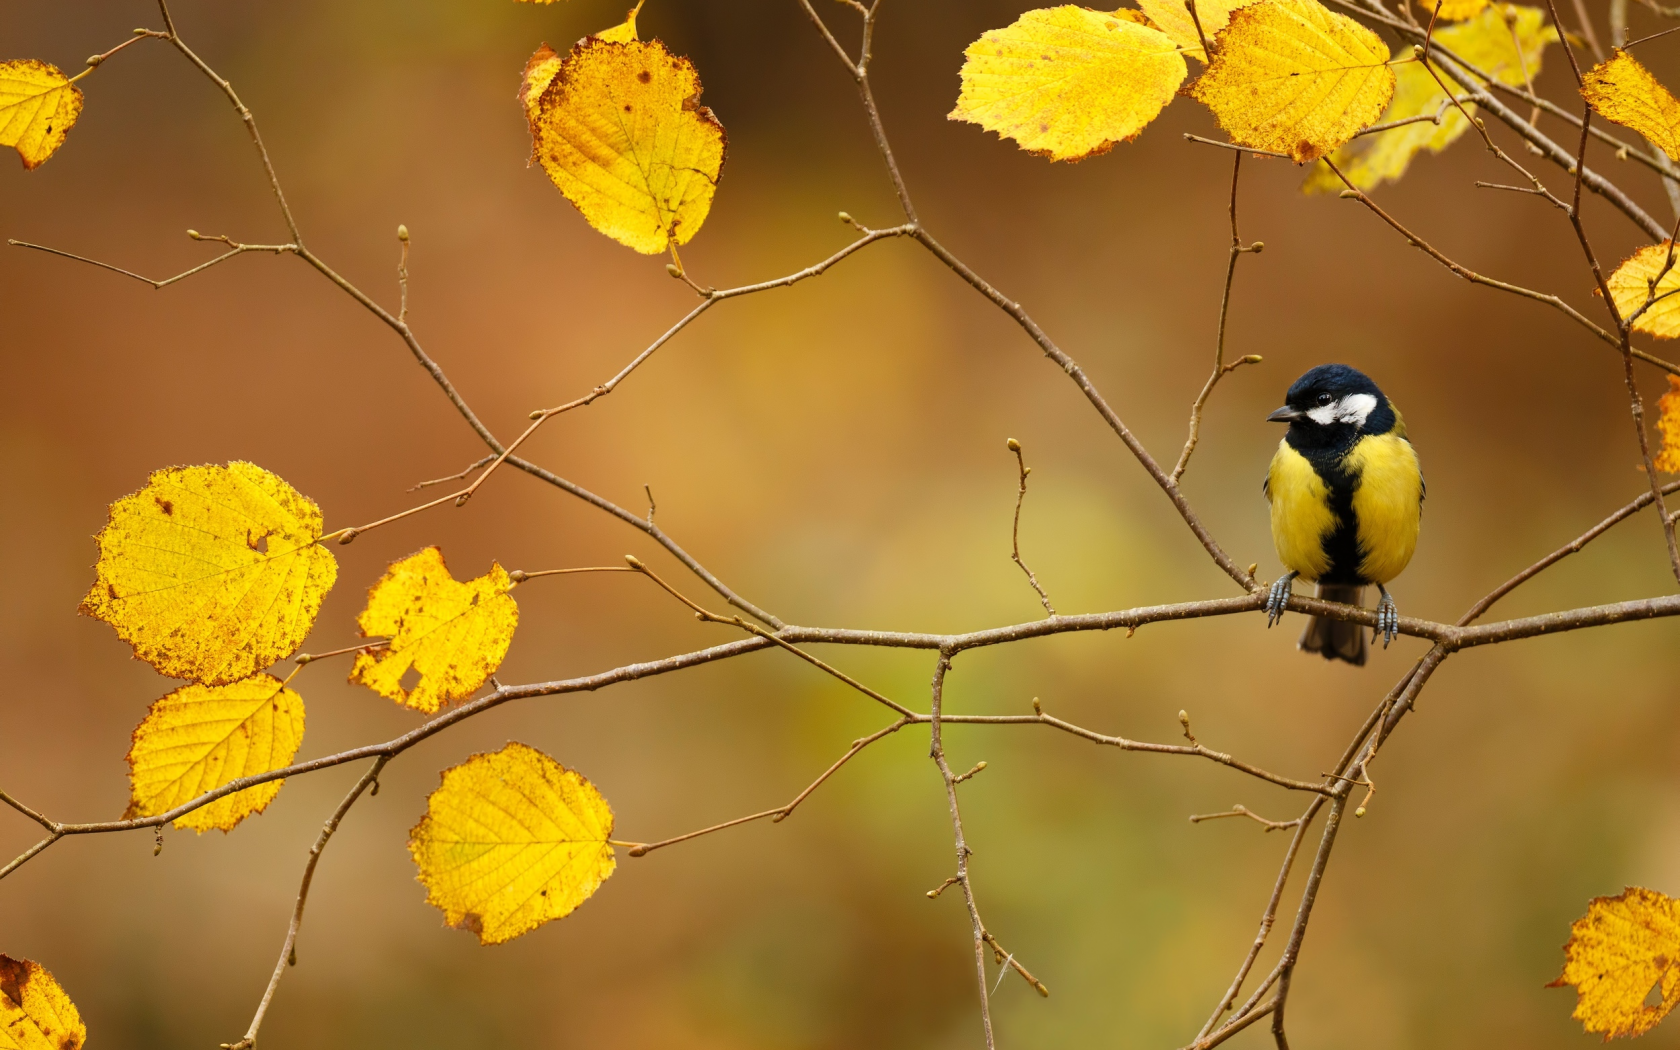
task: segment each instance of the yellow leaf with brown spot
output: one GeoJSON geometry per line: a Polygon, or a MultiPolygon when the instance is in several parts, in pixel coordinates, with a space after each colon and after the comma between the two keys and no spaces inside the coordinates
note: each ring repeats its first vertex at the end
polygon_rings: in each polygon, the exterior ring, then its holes
{"type": "Polygon", "coordinates": [[[33,961],[15,959],[0,953],[0,1050],[81,1050],[86,1041],[87,1031],[74,1004],[49,971],[33,961]]]}
{"type": "Polygon", "coordinates": [[[140,657],[165,675],[221,685],[245,678],[295,651],[309,632],[337,572],[334,556],[320,544],[320,508],[278,477],[248,462],[167,469],[152,473],[145,488],[112,504],[109,523],[98,535],[100,554],[94,583],[79,611],[109,623],[140,657]]]}
{"type": "Polygon", "coordinates": [[[1216,53],[1206,72],[1186,92],[1209,106],[1235,143],[1286,154],[1301,164],[1327,154],[1378,119],[1394,94],[1395,74],[1386,64],[1391,52],[1373,31],[1313,0],[1260,0],[1234,12],[1216,44],[1216,53]]]}
{"type": "Polygon", "coordinates": [[[1629,887],[1620,896],[1593,898],[1585,915],[1572,924],[1570,940],[1564,945],[1566,960],[1562,974],[1548,986],[1574,985],[1579,997],[1572,1017],[1582,1022],[1586,1032],[1603,1032],[1606,1039],[1644,1034],[1662,1020],[1680,998],[1680,902],[1663,894],[1638,887],[1629,887]],[[1660,1004],[1648,1007],[1645,1000],[1654,993],[1660,994],[1660,1004]]]}
{"type": "Polygon", "coordinates": [[[15,146],[26,169],[34,169],[50,158],[62,143],[83,107],[83,94],[59,69],[45,62],[27,59],[0,62],[0,146],[15,146]]]}
{"type": "MultiPolygon", "coordinates": [[[[1395,66],[1396,84],[1394,96],[1380,124],[1419,116],[1440,117],[1439,125],[1426,120],[1356,138],[1338,149],[1330,158],[1357,188],[1368,191],[1385,181],[1400,179],[1415,156],[1424,151],[1439,153],[1471,128],[1464,112],[1475,113],[1475,105],[1466,103],[1462,112],[1440,85],[1451,82],[1442,74],[1439,81],[1420,61],[1395,66]]],[[[1543,9],[1499,3],[1466,22],[1436,28],[1435,39],[1443,47],[1508,85],[1523,86],[1528,78],[1540,75],[1544,47],[1558,40],[1556,28],[1546,23],[1543,9]]],[[[1326,165],[1319,163],[1301,188],[1307,193],[1336,193],[1346,187],[1326,165]]]]}
{"type": "Polygon", "coordinates": [[[499,752],[477,755],[443,773],[440,787],[429,797],[426,816],[411,830],[409,848],[430,903],[444,912],[448,926],[472,931],[484,945],[504,942],[575,910],[613,873],[617,861],[610,843],[614,816],[605,799],[587,779],[526,744],[511,742],[499,752]]]}
{"type": "MultiPolygon", "coordinates": [[[[268,673],[222,686],[187,685],[156,701],[135,731],[130,752],[131,802],[123,819],[158,815],[240,778],[284,768],[293,762],[304,732],[305,710],[300,696],[268,673]]],[[[230,831],[245,817],[262,812],[279,793],[284,781],[274,780],[222,797],[173,821],[176,827],[201,833],[210,830],[230,831]]]]}
{"type": "Polygon", "coordinates": [[[1417,0],[1417,6],[1442,22],[1457,22],[1475,17],[1489,7],[1490,0],[1438,0],[1440,11],[1436,12],[1437,3],[1433,0],[1417,0]]]}
{"type": "Polygon", "coordinates": [[[591,36],[573,47],[540,97],[536,119],[536,156],[555,185],[598,231],[644,254],[658,254],[670,245],[687,243],[699,230],[708,214],[725,155],[726,140],[723,128],[709,109],[699,104],[701,82],[690,60],[670,53],[660,41],[609,41],[591,36]]]}
{"type": "Polygon", "coordinates": [[[1581,93],[1596,112],[1610,120],[1633,129],[1666,153],[1672,160],[1680,160],[1680,101],[1638,61],[1626,52],[1618,49],[1610,59],[1592,68],[1583,75],[1581,93]]]}
{"type": "Polygon", "coordinates": [[[1620,264],[1606,281],[1618,311],[1624,319],[1633,318],[1632,330],[1664,339],[1680,338],[1680,252],[1671,253],[1669,241],[1640,249],[1620,264]]]}
{"type": "Polygon", "coordinates": [[[384,648],[358,652],[349,678],[396,702],[426,713],[436,712],[443,703],[466,698],[483,685],[504,659],[518,621],[518,606],[509,593],[513,581],[498,563],[484,576],[462,583],[453,579],[438,547],[429,547],[393,564],[370,591],[368,604],[357,620],[363,636],[389,638],[384,648]],[[411,668],[419,677],[413,688],[404,688],[402,681],[411,668]]]}
{"type": "Polygon", "coordinates": [[[1135,138],[1171,100],[1187,74],[1187,65],[1169,35],[1128,18],[1071,5],[1027,12],[1007,28],[988,31],[966,49],[960,97],[947,119],[972,122],[1018,143],[1022,149],[1056,160],[1081,160],[1135,138]]]}
{"type": "Polygon", "coordinates": [[[1658,401],[1659,416],[1657,428],[1662,439],[1662,449],[1654,459],[1654,466],[1665,473],[1680,474],[1680,377],[1668,373],[1669,390],[1658,401]]]}
{"type": "Polygon", "coordinates": [[[1197,22],[1208,40],[1213,41],[1219,32],[1225,28],[1233,11],[1255,1],[1253,0],[1199,0],[1196,4],[1196,17],[1192,18],[1185,0],[1139,0],[1139,6],[1154,25],[1164,32],[1191,57],[1205,61],[1200,35],[1197,30],[1197,22]]]}

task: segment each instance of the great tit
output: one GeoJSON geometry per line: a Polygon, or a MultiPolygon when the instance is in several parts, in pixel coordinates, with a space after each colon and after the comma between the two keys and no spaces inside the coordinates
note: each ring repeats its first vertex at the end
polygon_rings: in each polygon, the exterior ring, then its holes
{"type": "MultiPolygon", "coordinates": [[[[1385,646],[1399,634],[1396,604],[1384,585],[1403,572],[1413,555],[1419,533],[1425,487],[1419,463],[1399,412],[1367,375],[1343,364],[1324,364],[1307,371],[1287,390],[1286,404],[1266,417],[1289,427],[1272,460],[1262,488],[1270,504],[1271,531],[1279,559],[1289,571],[1271,587],[1267,600],[1268,627],[1281,618],[1296,576],[1316,583],[1318,598],[1359,606],[1366,586],[1374,583],[1381,594],[1377,631],[1385,646]]],[[[1362,628],[1355,623],[1312,617],[1297,648],[1362,666],[1368,650],[1362,628]]]]}

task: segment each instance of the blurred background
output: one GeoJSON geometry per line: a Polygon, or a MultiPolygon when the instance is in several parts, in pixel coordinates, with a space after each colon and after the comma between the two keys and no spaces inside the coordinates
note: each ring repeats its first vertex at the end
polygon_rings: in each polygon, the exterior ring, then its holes
{"type": "MultiPolygon", "coordinates": [[[[606,691],[510,704],[409,751],[350,816],[320,865],[297,955],[261,1034],[264,1047],[940,1048],[980,1044],[967,920],[957,896],[924,897],[952,871],[951,830],[924,734],[907,731],[868,750],[784,823],[751,825],[631,860],[576,914],[504,946],[484,949],[425,904],[404,844],[441,769],[517,737],[599,784],[617,812],[617,837],[650,841],[786,802],[884,714],[787,654],[767,653],[606,691]]],[[[739,591],[794,623],[953,632],[1038,618],[1041,607],[1008,555],[1018,438],[1033,469],[1021,549],[1063,613],[1235,594],[1124,447],[1019,330],[914,244],[892,242],[795,288],[723,304],[681,335],[608,399],[547,426],[527,447],[536,461],[638,512],[651,485],[662,526],[739,591]]],[[[136,661],[107,626],[77,615],[108,505],[164,465],[252,459],[319,502],[332,529],[411,506],[410,485],[462,469],[483,449],[392,333],[296,259],[244,256],[164,292],[60,258],[1,250],[0,786],[59,820],[113,819],[125,808],[128,734],[169,683],[136,661]]],[[[1375,767],[1381,793],[1342,833],[1308,938],[1288,1014],[1296,1047],[1584,1047],[1570,990],[1545,989],[1587,898],[1637,884],[1680,895],[1676,622],[1662,620],[1471,651],[1448,662],[1375,767]]],[[[309,244],[368,293],[395,304],[398,222],[412,230],[412,318],[420,338],[498,435],[607,378],[693,304],[659,260],[596,235],[535,168],[514,93],[527,55],[619,22],[625,0],[535,6],[503,0],[177,1],[180,31],[253,107],[309,244]]],[[[1546,308],[1457,281],[1353,202],[1300,196],[1291,164],[1244,162],[1241,232],[1267,249],[1240,262],[1228,352],[1265,355],[1217,390],[1185,487],[1226,551],[1276,577],[1260,480],[1280,431],[1262,420],[1297,374],[1328,359],[1366,368],[1404,409],[1430,482],[1423,544],[1395,591],[1403,613],[1442,620],[1643,490],[1618,357],[1546,308]]],[[[1239,802],[1279,820],[1304,802],[1210,763],[1115,752],[1035,729],[951,728],[952,765],[989,767],[961,791],[985,920],[1054,993],[1004,979],[993,1007],[1004,1046],[1175,1047],[1194,1036],[1251,940],[1286,841],[1248,821],[1187,822],[1239,802]]],[[[1226,253],[1230,153],[1184,142],[1180,132],[1219,134],[1204,108],[1180,99],[1138,141],[1078,165],[1051,165],[945,115],[955,101],[963,46],[1027,9],[1021,0],[923,0],[885,5],[874,68],[885,121],[924,219],[941,239],[1035,315],[1167,464],[1210,364],[1226,253]]],[[[115,835],[64,841],[0,885],[0,952],[42,960],[70,990],[101,1050],[212,1046],[241,1036],[275,960],[309,843],[359,769],[306,776],[232,834],[115,835]]],[[[1106,732],[1173,741],[1183,707],[1203,741],[1290,776],[1315,777],[1424,645],[1406,638],[1359,670],[1297,654],[1298,616],[1269,633],[1257,615],[1045,640],[961,656],[949,684],[950,711],[1051,712],[1106,732]]],[[[792,1],[649,0],[640,27],[695,60],[730,141],[710,221],[683,254],[700,281],[725,286],[791,273],[846,243],[837,210],[879,227],[897,214],[850,83],[792,1]]],[[[0,156],[0,231],[162,277],[211,257],[185,229],[269,242],[285,235],[241,126],[222,95],[163,44],[132,47],[84,82],[87,109],[58,156],[33,173],[0,156]]],[[[308,646],[349,646],[363,595],[388,562],[437,542],[457,574],[612,563],[631,551],[699,597],[703,589],[643,535],[511,469],[462,509],[435,509],[336,549],[341,573],[308,646]]],[[[1535,198],[1471,188],[1509,175],[1468,137],[1377,198],[1468,267],[1560,294],[1598,316],[1567,220],[1535,198]]],[[[522,620],[502,681],[561,679],[728,639],[629,576],[537,580],[517,591],[522,620]]],[[[1495,607],[1493,619],[1673,591],[1654,516],[1643,515],[1495,607]]],[[[158,16],[141,0],[9,0],[0,19],[0,57],[40,57],[71,71],[158,16]]],[[[419,717],[344,681],[344,664],[323,663],[295,680],[310,712],[302,758],[395,736],[419,717]]],[[[822,652],[902,702],[925,707],[929,654],[822,652]]],[[[1588,199],[1595,246],[1609,264],[1645,242],[1621,215],[1588,199]]],[[[1657,216],[1672,214],[1648,171],[1597,155],[1657,216]]],[[[20,853],[39,829],[0,812],[0,854],[20,853]]],[[[1561,101],[1573,90],[1554,47],[1540,86],[1561,101]]],[[[1674,84],[1676,45],[1658,41],[1641,57],[1674,84]]],[[[1645,1042],[1680,1046],[1676,1022],[1645,1042]]],[[[850,41],[846,8],[822,8],[850,41]]],[[[1270,1045],[1259,1025],[1232,1045],[1270,1045]]]]}

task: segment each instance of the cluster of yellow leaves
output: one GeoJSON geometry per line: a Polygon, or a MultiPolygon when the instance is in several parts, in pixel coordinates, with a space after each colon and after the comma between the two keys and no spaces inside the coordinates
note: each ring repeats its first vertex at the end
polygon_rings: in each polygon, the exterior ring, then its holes
{"type": "Polygon", "coordinates": [[[1072,6],[1029,11],[1007,28],[987,32],[965,51],[961,95],[949,118],[974,122],[1053,160],[1079,160],[1136,137],[1167,105],[1187,75],[1184,54],[1203,58],[1202,34],[1217,41],[1207,71],[1184,92],[1209,106],[1236,143],[1309,161],[1332,151],[1378,118],[1394,91],[1389,48],[1368,29],[1312,0],[1211,0],[1197,5],[1201,33],[1181,0],[1142,0],[1143,11],[1096,12],[1072,6]]]}
{"type": "Polygon", "coordinates": [[[1667,154],[1671,159],[1680,160],[1680,102],[1640,63],[1630,55],[1618,49],[1612,58],[1594,67],[1583,75],[1581,90],[1583,96],[1599,114],[1638,132],[1667,154]]]}
{"type": "Polygon", "coordinates": [[[1550,986],[1574,985],[1579,996],[1573,1017],[1582,1022],[1586,1032],[1602,1032],[1606,1038],[1641,1035],[1659,1023],[1680,1000],[1680,901],[1647,889],[1632,886],[1619,896],[1593,898],[1585,915],[1572,924],[1570,940],[1564,946],[1566,960],[1562,974],[1550,986]],[[1660,1005],[1645,1005],[1652,992],[1660,993],[1660,1005]]]}
{"type": "Polygon", "coordinates": [[[442,774],[440,787],[429,797],[426,815],[411,832],[409,847],[430,902],[444,912],[448,925],[473,932],[483,944],[501,943],[568,914],[592,895],[617,865],[610,839],[614,817],[605,799],[588,780],[527,745],[514,742],[495,753],[475,755],[442,774]]]}
{"type": "Polygon", "coordinates": [[[1638,314],[1632,325],[1633,330],[1660,338],[1671,339],[1680,336],[1680,280],[1680,251],[1671,256],[1670,241],[1642,247],[1619,265],[1606,282],[1617,310],[1624,319],[1638,314]]]}
{"type": "MultiPolygon", "coordinates": [[[[80,610],[107,623],[160,673],[192,682],[157,701],[135,731],[130,753],[131,795],[127,817],[157,815],[240,778],[285,767],[297,752],[305,724],[302,698],[260,670],[295,652],[309,632],[338,571],[332,554],[317,542],[322,536],[320,508],[278,477],[248,462],[166,469],[153,473],[144,489],[111,505],[109,524],[100,532],[96,580],[80,610]]],[[[175,820],[176,827],[228,831],[247,816],[261,811],[280,791],[280,780],[228,795],[175,820]]]]}
{"type": "Polygon", "coordinates": [[[636,28],[637,5],[620,25],[581,40],[563,59],[544,43],[528,62],[518,96],[532,128],[533,159],[541,164],[555,185],[598,231],[640,252],[653,255],[689,241],[699,230],[709,211],[726,152],[725,131],[709,109],[699,104],[702,87],[694,66],[684,57],[672,55],[659,40],[639,41],[636,28]]]}
{"type": "Polygon", "coordinates": [[[26,169],[32,169],[47,161],[62,143],[80,113],[83,103],[83,93],[55,66],[36,60],[0,61],[0,146],[15,147],[26,169]]]}
{"type": "Polygon", "coordinates": [[[385,697],[425,713],[435,712],[442,704],[470,696],[494,673],[508,650],[518,619],[517,605],[509,593],[513,583],[503,567],[493,563],[488,574],[462,584],[453,579],[438,548],[430,547],[391,565],[385,575],[370,589],[368,604],[357,621],[364,637],[387,637],[389,641],[383,648],[358,652],[349,678],[385,697]],[[405,690],[400,682],[411,668],[421,675],[414,688],[405,690]]]}
{"type": "Polygon", "coordinates": [[[74,1004],[49,971],[33,961],[14,959],[0,953],[0,1047],[19,1050],[81,1050],[86,1041],[87,1031],[74,1004]]]}
{"type": "MultiPolygon", "coordinates": [[[[1384,181],[1400,179],[1414,157],[1423,151],[1440,152],[1471,128],[1465,114],[1475,115],[1475,106],[1466,103],[1461,111],[1441,85],[1453,83],[1435,66],[1439,79],[1421,61],[1397,65],[1394,98],[1380,120],[1385,123],[1422,116],[1440,116],[1440,124],[1423,121],[1355,139],[1336,151],[1330,158],[1357,188],[1368,191],[1384,181]]],[[[1438,27],[1433,38],[1442,47],[1506,84],[1520,87],[1541,72],[1544,47],[1558,41],[1556,27],[1549,25],[1543,8],[1483,2],[1481,12],[1458,24],[1438,27]]],[[[1346,187],[1328,166],[1319,164],[1301,187],[1308,193],[1335,193],[1346,187]]]]}

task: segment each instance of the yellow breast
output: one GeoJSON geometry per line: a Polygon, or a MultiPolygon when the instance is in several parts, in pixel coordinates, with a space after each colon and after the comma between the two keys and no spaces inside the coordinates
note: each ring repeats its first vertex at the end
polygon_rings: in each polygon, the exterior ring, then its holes
{"type": "Polygon", "coordinates": [[[1422,479],[1418,458],[1410,443],[1392,432],[1378,436],[1367,436],[1358,442],[1347,458],[1347,469],[1361,480],[1351,501],[1358,521],[1358,538],[1361,554],[1360,575],[1376,583],[1386,583],[1402,573],[1414,553],[1421,523],[1422,479]]]}
{"type": "Polygon", "coordinates": [[[1309,581],[1315,580],[1330,567],[1323,542],[1337,525],[1336,517],[1329,505],[1327,488],[1310,463],[1282,440],[1270,465],[1266,490],[1270,505],[1272,535],[1278,556],[1283,565],[1309,581]]]}

